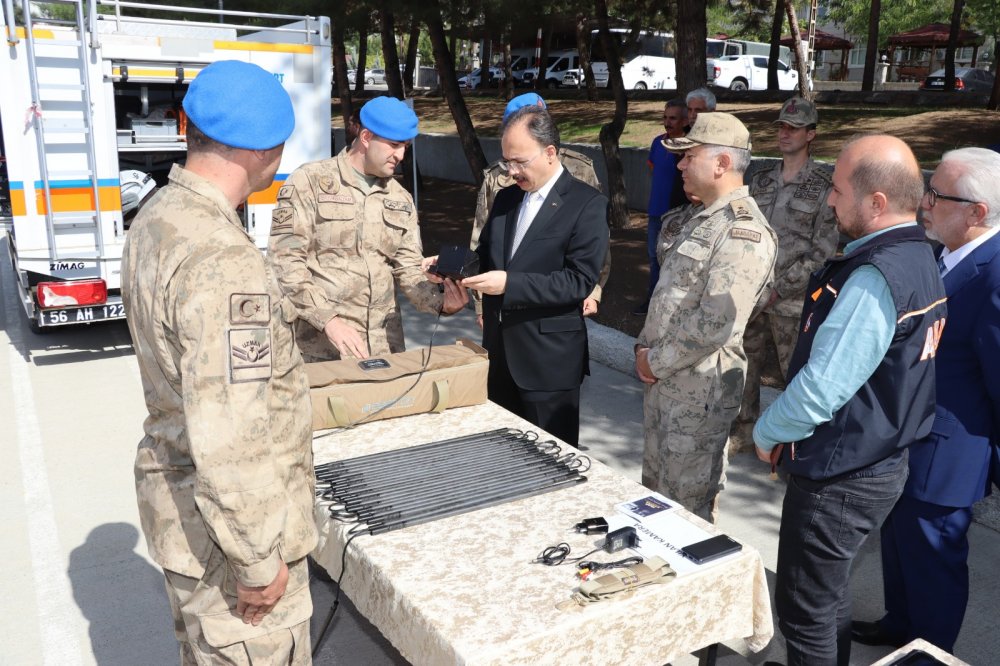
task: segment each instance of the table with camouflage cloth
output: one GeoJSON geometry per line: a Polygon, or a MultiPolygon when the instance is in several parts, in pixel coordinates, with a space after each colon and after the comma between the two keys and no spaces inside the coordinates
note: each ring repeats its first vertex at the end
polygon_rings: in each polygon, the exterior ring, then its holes
{"type": "MultiPolygon", "coordinates": [[[[752,652],[764,648],[774,633],[763,560],[755,549],[746,545],[738,557],[661,585],[648,586],[622,598],[559,611],[555,606],[570,597],[577,584],[573,565],[550,567],[531,563],[545,547],[565,541],[572,547],[571,558],[591,550],[598,537],[572,534],[572,525],[586,517],[614,514],[616,504],[642,495],[644,488],[595,460],[585,484],[376,536],[360,535],[350,545],[342,588],[361,613],[374,624],[408,661],[418,665],[471,664],[601,664],[659,665],[714,643],[743,637],[752,652]]],[[[480,405],[375,422],[314,441],[315,464],[504,427],[538,431],[536,427],[490,402],[480,405]]],[[[341,556],[348,526],[331,519],[323,502],[317,502],[316,517],[321,537],[313,556],[335,580],[341,573],[341,556]]],[[[687,517],[709,532],[719,531],[686,511],[687,517]]]]}

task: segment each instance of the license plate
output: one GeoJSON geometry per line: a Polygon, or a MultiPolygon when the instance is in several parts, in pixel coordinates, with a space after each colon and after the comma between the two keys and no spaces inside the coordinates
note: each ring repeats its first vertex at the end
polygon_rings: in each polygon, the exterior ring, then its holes
{"type": "Polygon", "coordinates": [[[107,303],[109,304],[54,310],[45,310],[40,313],[40,325],[44,327],[87,323],[104,320],[125,318],[124,303],[107,303]]]}

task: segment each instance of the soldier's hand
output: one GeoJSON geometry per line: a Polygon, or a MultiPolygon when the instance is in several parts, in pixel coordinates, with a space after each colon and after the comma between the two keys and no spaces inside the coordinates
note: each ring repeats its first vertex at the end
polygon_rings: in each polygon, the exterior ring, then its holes
{"type": "Polygon", "coordinates": [[[598,302],[595,298],[587,297],[583,302],[582,314],[586,317],[598,313],[598,302]]]}
{"type": "Polygon", "coordinates": [[[324,326],[324,332],[332,345],[338,350],[342,357],[352,356],[362,359],[368,358],[367,346],[361,335],[338,317],[334,317],[324,326]]]}
{"type": "Polygon", "coordinates": [[[476,322],[480,329],[482,330],[484,326],[484,317],[481,313],[476,315],[476,322]]]}
{"type": "Polygon", "coordinates": [[[437,274],[430,271],[431,266],[435,266],[437,262],[438,256],[425,257],[421,262],[421,269],[424,273],[428,281],[438,284],[444,283],[444,278],[443,278],[437,274]]]}
{"type": "Polygon", "coordinates": [[[461,286],[473,289],[482,293],[490,295],[500,295],[505,292],[507,277],[506,271],[494,270],[464,279],[460,282],[461,286]]]}
{"type": "Polygon", "coordinates": [[[451,279],[444,279],[444,299],[442,307],[442,313],[446,315],[454,314],[464,308],[468,304],[469,299],[467,290],[451,279]]]}
{"type": "Polygon", "coordinates": [[[236,611],[245,624],[259,625],[262,620],[274,607],[285,593],[289,576],[287,565],[282,561],[277,574],[271,583],[263,587],[251,587],[245,586],[237,581],[237,606],[236,611]]]}
{"type": "Polygon", "coordinates": [[[656,383],[657,379],[653,374],[648,361],[649,347],[639,347],[636,352],[636,371],[639,378],[642,382],[650,385],[656,383]]]}

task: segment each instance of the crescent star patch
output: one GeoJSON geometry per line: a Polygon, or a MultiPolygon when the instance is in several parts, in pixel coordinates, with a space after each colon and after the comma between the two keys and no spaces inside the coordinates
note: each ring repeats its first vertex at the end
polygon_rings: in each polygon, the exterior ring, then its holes
{"type": "Polygon", "coordinates": [[[229,312],[229,322],[234,326],[228,330],[227,339],[230,383],[267,380],[271,377],[272,369],[271,361],[270,296],[265,293],[234,293],[230,295],[229,312]]]}

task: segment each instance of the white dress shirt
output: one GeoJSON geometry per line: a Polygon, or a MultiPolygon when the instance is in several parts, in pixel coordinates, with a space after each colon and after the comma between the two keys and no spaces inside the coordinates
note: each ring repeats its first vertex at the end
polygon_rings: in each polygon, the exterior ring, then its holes
{"type": "Polygon", "coordinates": [[[511,257],[515,254],[532,222],[541,208],[542,204],[565,168],[560,164],[554,175],[541,187],[536,191],[527,193],[523,199],[520,207],[518,219],[511,251],[511,257]]]}

